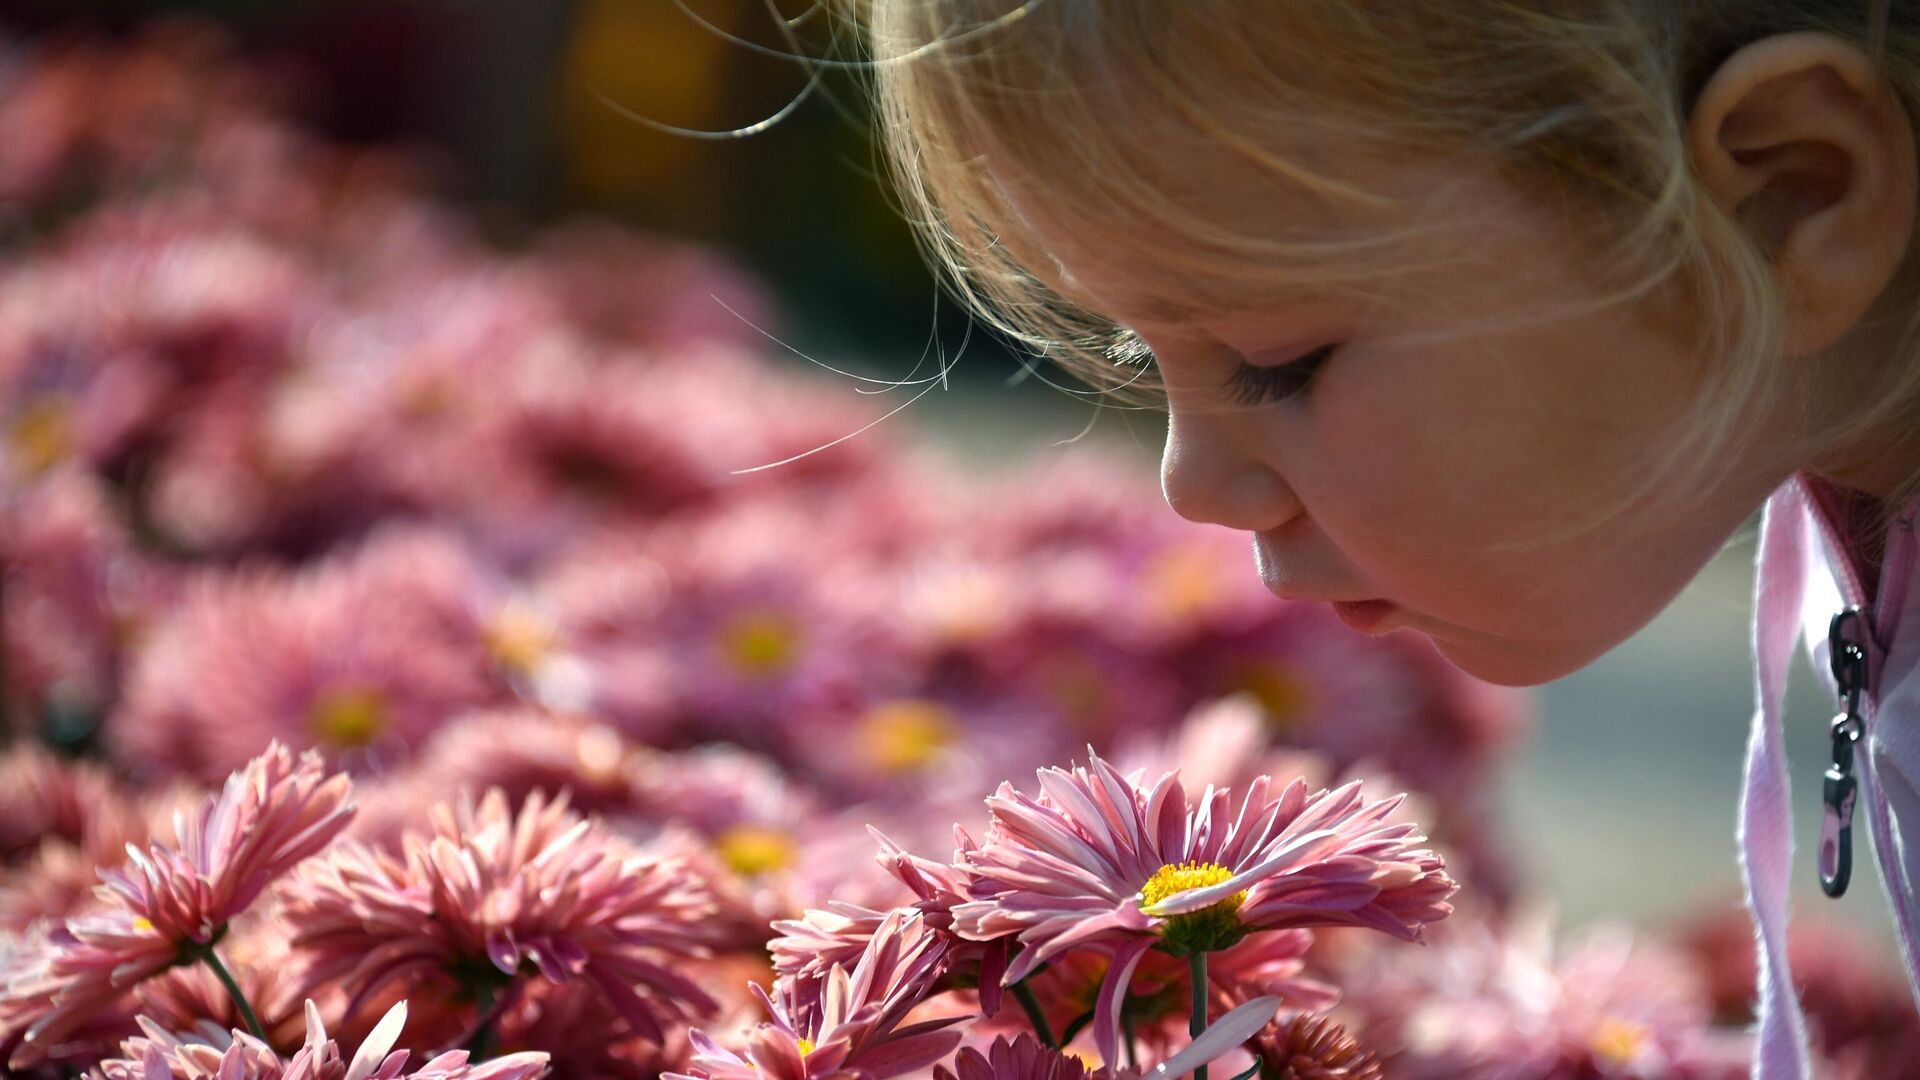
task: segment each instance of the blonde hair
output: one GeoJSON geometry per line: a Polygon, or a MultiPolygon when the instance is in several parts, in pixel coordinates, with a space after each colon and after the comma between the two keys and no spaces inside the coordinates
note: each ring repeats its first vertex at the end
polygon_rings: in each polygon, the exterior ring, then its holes
{"type": "MultiPolygon", "coordinates": [[[[1649,498],[1673,484],[1711,484],[1753,408],[1781,391],[1782,299],[1765,253],[1691,173],[1684,128],[1694,99],[1716,68],[1739,47],[1772,34],[1815,29],[1859,45],[1888,77],[1910,115],[1920,115],[1920,13],[1882,0],[1281,0],[848,0],[870,35],[871,75],[887,164],[923,251],[950,292],[987,325],[1126,403],[1155,399],[1149,354],[1135,334],[1048,285],[1049,257],[1023,234],[1012,198],[980,160],[989,151],[1019,173],[1044,178],[1048,209],[1105,229],[1116,258],[1148,258],[1200,289],[1224,284],[1363,296],[1408,271],[1405,241],[1437,224],[1395,218],[1395,199],[1316,168],[1304,153],[1334,137],[1402,155],[1483,155],[1565,221],[1589,254],[1600,309],[1629,304],[1651,313],[1710,312],[1723,316],[1673,326],[1694,349],[1673,452],[1649,464],[1631,499],[1649,498]],[[1265,168],[1283,192],[1342,225],[1321,235],[1249,235],[1184,207],[1143,166],[1133,106],[1141,104],[1265,168]]],[[[1920,408],[1919,329],[1912,257],[1855,331],[1891,332],[1898,354],[1871,410],[1822,435],[1841,446],[1920,408]]],[[[1892,505],[1920,491],[1918,472],[1892,505]]],[[[1615,504],[1572,531],[1624,509],[1615,504]]]]}

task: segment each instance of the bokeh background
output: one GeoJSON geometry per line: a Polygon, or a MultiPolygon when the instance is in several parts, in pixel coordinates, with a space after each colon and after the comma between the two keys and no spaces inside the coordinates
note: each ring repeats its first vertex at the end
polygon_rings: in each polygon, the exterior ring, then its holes
{"type": "MultiPolygon", "coordinates": [[[[851,61],[858,51],[833,38],[834,23],[795,0],[237,0],[191,4],[45,0],[0,3],[0,35],[14,55],[66,41],[133,36],[161,12],[185,13],[221,29],[261,69],[298,123],[351,147],[405,148],[405,164],[501,251],[515,251],[554,226],[593,220],[704,246],[761,281],[772,304],[735,312],[717,295],[704,316],[733,322],[773,363],[804,371],[816,363],[899,387],[839,377],[847,401],[905,407],[883,424],[927,433],[980,473],[1031,468],[1084,442],[1106,448],[1151,475],[1165,425],[1157,414],[1116,408],[1036,371],[958,311],[926,271],[882,177],[857,73],[834,67],[796,105],[811,69],[775,54],[800,44],[812,56],[851,61]],[[697,137],[648,124],[719,133],[764,125],[749,136],[697,137]],[[925,381],[939,364],[952,365],[944,382],[925,381]]],[[[1567,927],[1620,918],[1653,928],[1739,904],[1734,822],[1752,690],[1748,640],[1753,524],[1650,627],[1586,670],[1531,693],[1536,722],[1491,791],[1517,866],[1567,927]]],[[[1799,909],[1853,924],[1874,939],[1892,939],[1878,877],[1868,870],[1839,902],[1819,895],[1809,860],[1830,705],[1815,692],[1802,660],[1788,711],[1803,868],[1799,909]]],[[[4,227],[16,241],[47,225],[32,215],[4,214],[4,227]]]]}

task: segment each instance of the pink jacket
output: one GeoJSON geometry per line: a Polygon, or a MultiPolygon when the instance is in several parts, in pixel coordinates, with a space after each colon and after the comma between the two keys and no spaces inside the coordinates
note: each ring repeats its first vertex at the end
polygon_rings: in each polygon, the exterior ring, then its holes
{"type": "MultiPolygon", "coordinates": [[[[1820,873],[1825,884],[1851,870],[1852,888],[1864,888],[1869,848],[1890,899],[1909,985],[1920,999],[1920,795],[1920,573],[1916,573],[1915,500],[1887,535],[1877,586],[1868,597],[1861,561],[1843,542],[1844,501],[1833,486],[1802,473],[1773,493],[1764,510],[1757,570],[1754,639],[1757,704],[1748,745],[1738,833],[1747,901],[1756,921],[1759,960],[1756,1080],[1796,1080],[1813,1076],[1805,1019],[1793,992],[1786,954],[1789,887],[1796,875],[1820,873]],[[1812,859],[1796,863],[1792,851],[1792,808],[1782,734],[1783,693],[1796,635],[1803,635],[1814,667],[1841,714],[1830,724],[1833,760],[1795,769],[1823,808],[1822,844],[1812,859]],[[1860,682],[1856,708],[1847,710],[1841,681],[1860,682]],[[1848,608],[1858,608],[1859,617],[1835,618],[1848,608]]],[[[1816,723],[1819,719],[1795,716],[1792,723],[1816,723]]]]}

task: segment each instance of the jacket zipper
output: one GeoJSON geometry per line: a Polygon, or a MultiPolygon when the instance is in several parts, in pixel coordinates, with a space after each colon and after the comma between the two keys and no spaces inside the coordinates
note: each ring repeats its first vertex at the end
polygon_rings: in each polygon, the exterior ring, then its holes
{"type": "Polygon", "coordinates": [[[1831,618],[1829,633],[1830,666],[1838,687],[1839,711],[1830,723],[1831,762],[1824,775],[1822,833],[1817,857],[1820,885],[1828,897],[1841,897],[1847,890],[1852,870],[1852,819],[1858,784],[1853,774],[1854,750],[1865,728],[1860,702],[1867,682],[1868,663],[1863,630],[1864,615],[1858,606],[1848,606],[1831,618]]]}
{"type": "MultiPolygon", "coordinates": [[[[1863,609],[1864,587],[1847,551],[1831,522],[1837,518],[1826,501],[1810,485],[1806,492],[1815,506],[1814,516],[1841,569],[1839,584],[1845,607],[1832,618],[1829,628],[1829,661],[1836,683],[1839,709],[1829,726],[1832,759],[1823,777],[1823,811],[1821,843],[1817,853],[1820,882],[1826,895],[1837,898],[1845,893],[1851,875],[1851,824],[1858,788],[1853,772],[1854,749],[1870,725],[1872,658],[1868,650],[1868,637],[1885,642],[1897,628],[1907,583],[1912,571],[1915,509],[1910,507],[1890,531],[1884,546],[1876,602],[1882,595],[1892,602],[1863,609]]],[[[1885,813],[1877,798],[1872,812],[1885,813]]]]}
{"type": "MultiPolygon", "coordinates": [[[[1852,858],[1852,819],[1858,784],[1853,774],[1854,748],[1866,729],[1861,700],[1868,697],[1869,667],[1865,636],[1878,627],[1870,627],[1864,586],[1834,522],[1839,517],[1818,487],[1805,485],[1818,526],[1840,569],[1838,583],[1844,606],[1829,620],[1829,664],[1837,686],[1838,712],[1830,722],[1831,758],[1823,777],[1822,831],[1816,859],[1820,885],[1828,897],[1842,897],[1850,882],[1852,858]]],[[[1885,586],[1890,570],[1888,553],[1884,553],[1880,585],[1885,586]]]]}

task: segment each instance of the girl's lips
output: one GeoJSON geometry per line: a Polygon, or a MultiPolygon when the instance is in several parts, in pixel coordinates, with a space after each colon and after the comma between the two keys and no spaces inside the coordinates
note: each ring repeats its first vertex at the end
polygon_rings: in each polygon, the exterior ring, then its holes
{"type": "Polygon", "coordinates": [[[1376,634],[1385,632],[1384,623],[1399,609],[1393,603],[1383,600],[1365,600],[1361,601],[1333,601],[1330,605],[1337,616],[1348,627],[1361,633],[1376,634]]]}

